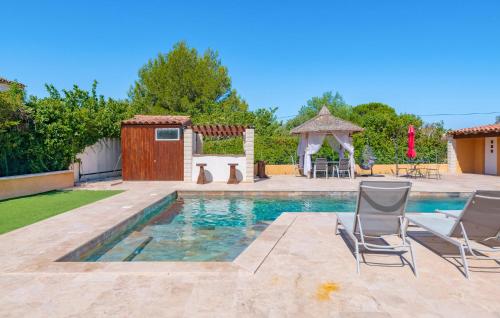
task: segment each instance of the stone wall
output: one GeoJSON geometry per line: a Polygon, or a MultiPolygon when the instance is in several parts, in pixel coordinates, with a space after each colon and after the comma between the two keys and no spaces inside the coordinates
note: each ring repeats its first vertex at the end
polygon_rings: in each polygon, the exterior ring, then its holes
{"type": "Polygon", "coordinates": [[[187,182],[191,182],[192,178],[192,168],[193,148],[193,140],[194,136],[192,129],[184,129],[184,181],[187,182]]]}
{"type": "Polygon", "coordinates": [[[73,187],[74,183],[74,172],[71,170],[66,170],[60,171],[13,176],[0,178],[0,200],[35,194],[58,189],[73,187]]]}
{"type": "MultiPolygon", "coordinates": [[[[298,172],[294,165],[266,165],[266,175],[297,175],[298,172]]],[[[376,164],[373,168],[373,174],[381,174],[394,175],[396,170],[395,168],[395,164],[376,164]]],[[[429,167],[433,167],[438,166],[441,174],[446,174],[448,171],[448,164],[423,164],[418,166],[422,168],[429,167]]],[[[371,172],[368,170],[363,170],[356,164],[356,172],[358,175],[363,174],[368,174],[371,172]]],[[[401,168],[408,168],[411,166],[403,163],[398,166],[401,168]]]]}
{"type": "Polygon", "coordinates": [[[246,158],[246,164],[245,179],[244,177],[245,182],[254,182],[254,129],[246,129],[244,139],[244,150],[246,158]]]}

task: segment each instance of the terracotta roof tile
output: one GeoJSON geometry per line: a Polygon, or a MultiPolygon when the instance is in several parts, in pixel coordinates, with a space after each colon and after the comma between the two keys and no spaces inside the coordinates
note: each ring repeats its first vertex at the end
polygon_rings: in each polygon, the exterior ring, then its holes
{"type": "Polygon", "coordinates": [[[11,84],[16,83],[20,85],[21,87],[25,87],[25,85],[16,81],[13,81],[3,78],[4,77],[0,77],[0,83],[3,84],[11,84]]]}
{"type": "Polygon", "coordinates": [[[131,119],[122,121],[122,124],[133,125],[155,125],[170,124],[187,125],[191,124],[191,120],[189,116],[174,116],[152,115],[136,115],[131,119]]]}
{"type": "Polygon", "coordinates": [[[466,128],[450,131],[449,134],[455,136],[464,135],[485,134],[493,134],[498,133],[500,136],[500,124],[490,124],[492,125],[475,126],[477,127],[466,128]]]}

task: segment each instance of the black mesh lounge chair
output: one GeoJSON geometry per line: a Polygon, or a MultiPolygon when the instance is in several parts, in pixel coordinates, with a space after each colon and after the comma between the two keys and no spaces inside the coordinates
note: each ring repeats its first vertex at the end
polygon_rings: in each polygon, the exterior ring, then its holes
{"type": "Polygon", "coordinates": [[[337,224],[336,233],[338,234],[338,225],[340,224],[354,243],[356,262],[356,269],[359,274],[360,269],[359,248],[362,247],[369,251],[384,252],[396,252],[409,251],[411,255],[413,270],[416,276],[417,272],[415,258],[411,244],[406,235],[406,228],[408,224],[405,213],[408,197],[411,187],[411,182],[403,181],[362,181],[360,185],[355,213],[337,213],[337,224]],[[401,243],[397,245],[383,245],[367,243],[364,238],[380,238],[391,235],[398,236],[401,238],[401,243]]]}

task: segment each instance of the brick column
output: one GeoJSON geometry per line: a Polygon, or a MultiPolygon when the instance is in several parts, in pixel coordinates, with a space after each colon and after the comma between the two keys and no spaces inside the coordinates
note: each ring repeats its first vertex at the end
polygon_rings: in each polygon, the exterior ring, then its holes
{"type": "Polygon", "coordinates": [[[192,168],[193,148],[193,134],[192,129],[184,129],[184,181],[187,182],[192,182],[192,168]]]}
{"type": "Polygon", "coordinates": [[[246,129],[244,139],[244,150],[246,158],[246,175],[244,181],[247,182],[254,182],[254,129],[246,129]]]}
{"type": "Polygon", "coordinates": [[[447,139],[447,155],[448,173],[454,175],[458,174],[457,160],[456,149],[456,142],[452,136],[448,136],[447,139]]]}

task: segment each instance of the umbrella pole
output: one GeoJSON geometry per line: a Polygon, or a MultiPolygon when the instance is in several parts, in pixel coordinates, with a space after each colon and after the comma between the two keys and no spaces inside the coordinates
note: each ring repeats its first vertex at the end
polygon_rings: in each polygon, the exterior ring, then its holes
{"type": "Polygon", "coordinates": [[[393,139],[395,151],[395,157],[396,173],[397,178],[399,175],[398,157],[398,150],[396,138],[394,137],[393,139]]]}

